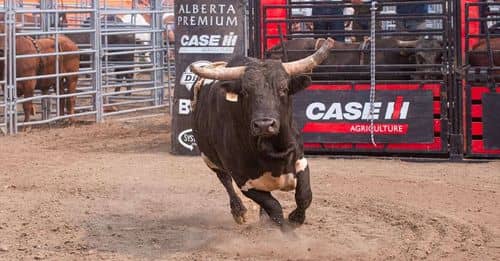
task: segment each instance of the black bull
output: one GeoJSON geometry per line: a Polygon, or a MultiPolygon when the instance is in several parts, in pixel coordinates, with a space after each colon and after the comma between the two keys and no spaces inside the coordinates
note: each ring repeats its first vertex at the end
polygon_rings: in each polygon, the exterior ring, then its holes
{"type": "Polygon", "coordinates": [[[231,212],[237,224],[245,222],[246,209],[232,186],[233,179],[244,195],[256,202],[269,216],[283,231],[291,227],[285,221],[280,203],[271,195],[271,191],[279,189],[286,191],[295,189],[296,209],[289,214],[289,221],[295,224],[302,224],[305,219],[305,212],[311,203],[312,195],[309,178],[309,168],[303,152],[301,136],[293,121],[292,95],[308,86],[311,82],[309,77],[301,74],[310,70],[325,59],[334,41],[329,38],[319,50],[309,57],[294,62],[286,63],[276,60],[260,60],[252,58],[235,58],[224,68],[204,68],[192,65],[191,70],[202,78],[219,80],[206,85],[195,85],[195,102],[193,108],[193,132],[205,163],[215,172],[229,195],[231,212]]]}
{"type": "MultiPolygon", "coordinates": [[[[441,49],[442,43],[437,40],[420,38],[416,40],[406,41],[400,40],[396,38],[389,38],[385,39],[377,39],[376,45],[377,49],[384,49],[376,52],[377,80],[391,80],[432,79],[432,69],[424,66],[419,68],[415,65],[438,65],[442,63],[442,52],[436,50],[441,49]]],[[[335,47],[324,62],[314,70],[312,76],[313,80],[370,80],[369,68],[370,62],[370,43],[350,43],[336,42],[335,47]]],[[[316,50],[318,45],[324,39],[301,38],[303,39],[293,39],[273,47],[266,54],[266,58],[277,59],[282,59],[286,57],[288,61],[292,61],[304,58],[316,50]]]]}

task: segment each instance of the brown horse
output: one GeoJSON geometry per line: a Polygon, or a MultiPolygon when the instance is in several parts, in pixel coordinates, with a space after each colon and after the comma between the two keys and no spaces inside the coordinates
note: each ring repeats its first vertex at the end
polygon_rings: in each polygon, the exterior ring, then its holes
{"type": "MultiPolygon", "coordinates": [[[[16,58],[16,78],[30,77],[38,75],[56,74],[56,55],[49,56],[25,58],[16,58]]],[[[55,46],[55,38],[45,38],[36,40],[28,36],[16,36],[16,56],[34,54],[53,53],[56,51],[55,46]]],[[[45,95],[51,87],[56,88],[56,77],[51,78],[23,80],[16,82],[17,96],[23,96],[26,98],[33,97],[35,88],[41,90],[45,95]]],[[[58,73],[70,73],[79,71],[79,54],[58,55],[59,65],[58,73]]],[[[60,94],[69,93],[75,93],[78,75],[60,76],[60,94]]],[[[58,46],[59,52],[78,51],[78,48],[75,43],[65,36],[59,34],[58,39],[58,46]]],[[[66,105],[68,115],[74,113],[75,97],[70,97],[69,99],[61,98],[60,109],[61,115],[64,115],[64,105],[66,105]]],[[[33,108],[32,101],[27,101],[23,103],[24,116],[24,121],[28,122],[32,113],[34,112],[33,108]]],[[[0,51],[4,52],[6,49],[4,45],[5,40],[3,36],[0,36],[0,51]]],[[[3,61],[0,64],[0,79],[4,78],[3,74],[5,65],[3,61]]],[[[0,27],[0,33],[5,32],[3,23],[0,27]]]]}

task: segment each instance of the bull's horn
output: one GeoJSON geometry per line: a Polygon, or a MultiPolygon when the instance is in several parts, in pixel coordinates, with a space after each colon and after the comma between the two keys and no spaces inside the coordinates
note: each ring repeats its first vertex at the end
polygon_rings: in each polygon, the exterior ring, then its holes
{"type": "MultiPolygon", "coordinates": [[[[202,78],[218,80],[234,80],[239,79],[243,75],[245,70],[245,66],[232,67],[222,67],[218,64],[210,65],[203,67],[192,64],[190,67],[191,71],[202,78]]],[[[224,65],[225,66],[225,62],[224,65]]]]}
{"type": "Polygon", "coordinates": [[[309,56],[299,60],[291,62],[283,63],[283,66],[289,75],[295,75],[311,71],[315,67],[320,64],[328,57],[330,49],[334,48],[334,39],[328,38],[322,45],[320,49],[319,49],[313,54],[309,56]]]}
{"type": "Polygon", "coordinates": [[[397,40],[397,45],[400,47],[406,47],[415,48],[417,43],[417,40],[415,40],[409,41],[397,40]]]}

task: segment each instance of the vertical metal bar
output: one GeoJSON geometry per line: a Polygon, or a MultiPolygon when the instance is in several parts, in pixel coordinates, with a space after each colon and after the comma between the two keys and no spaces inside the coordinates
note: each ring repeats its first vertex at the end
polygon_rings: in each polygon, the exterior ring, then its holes
{"type": "MultiPolygon", "coordinates": [[[[376,32],[375,34],[376,26],[376,18],[377,2],[373,1],[370,8],[371,14],[370,43],[371,41],[370,60],[370,118],[369,116],[370,122],[370,133],[371,143],[376,146],[374,135],[374,110],[376,82],[376,32]]],[[[362,52],[365,50],[361,50],[362,52]]]]}
{"type": "Polygon", "coordinates": [[[96,122],[102,122],[103,120],[102,80],[101,53],[101,33],[100,4],[100,0],[93,0],[93,12],[91,18],[93,21],[94,32],[91,38],[93,41],[92,45],[94,52],[94,58],[93,62],[95,71],[95,77],[93,77],[93,86],[95,86],[95,92],[96,90],[95,99],[95,105],[94,105],[96,112],[96,122]]]}
{"type": "Polygon", "coordinates": [[[5,126],[5,131],[7,135],[8,133],[8,122],[9,116],[8,111],[9,113],[8,98],[8,90],[7,86],[8,68],[9,65],[7,57],[8,44],[7,40],[8,38],[8,33],[7,24],[6,22],[8,18],[7,15],[7,2],[4,2],[3,10],[2,11],[4,15],[3,16],[3,21],[2,21],[5,27],[4,28],[4,35],[3,44],[4,48],[3,57],[4,68],[3,69],[4,81],[3,88],[2,93],[3,91],[3,107],[4,105],[3,112],[3,119],[5,126]]]}
{"type": "MultiPolygon", "coordinates": [[[[447,100],[449,105],[448,114],[448,120],[451,121],[449,133],[449,150],[450,160],[454,161],[458,161],[462,160],[464,156],[463,141],[463,135],[464,129],[462,124],[463,120],[463,93],[461,75],[464,71],[457,72],[455,69],[461,69],[463,64],[462,57],[462,51],[461,22],[461,0],[447,0],[448,5],[442,8],[447,8],[447,22],[443,24],[443,29],[448,35],[448,48],[454,48],[450,50],[448,58],[453,58],[453,60],[449,62],[449,67],[448,71],[449,77],[447,86],[451,89],[447,93],[449,94],[447,100]],[[454,35],[450,33],[454,31],[454,35]]],[[[465,10],[465,45],[468,46],[468,8],[466,3],[465,10]]]]}
{"type": "MultiPolygon", "coordinates": [[[[57,75],[56,76],[56,95],[58,96],[56,104],[56,115],[59,116],[63,116],[64,114],[64,108],[62,111],[60,110],[61,104],[61,98],[59,98],[61,94],[65,94],[64,87],[61,92],[60,79],[60,71],[59,56],[60,58],[59,49],[59,36],[58,27],[58,23],[56,20],[55,25],[55,48],[56,56],[55,71],[57,75]]],[[[58,11],[55,13],[56,17],[59,17],[59,13],[58,11]]],[[[69,100],[65,98],[62,100],[66,101],[69,100]]],[[[56,7],[57,10],[57,3],[55,3],[56,7]]],[[[65,104],[62,105],[65,107],[65,104]]]]}
{"type": "MultiPolygon", "coordinates": [[[[168,21],[166,25],[166,28],[167,38],[165,42],[166,43],[167,53],[166,61],[167,71],[167,87],[168,103],[169,113],[172,118],[173,114],[173,97],[172,99],[173,93],[173,85],[171,79],[172,79],[171,66],[171,58],[170,56],[172,52],[176,50],[171,50],[170,43],[168,36],[168,21]]],[[[169,8],[171,7],[166,7],[169,8]]],[[[175,13],[175,8],[174,11],[175,13]]]]}
{"type": "Polygon", "coordinates": [[[287,49],[285,45],[284,37],[282,32],[282,28],[281,24],[278,24],[278,30],[280,39],[280,43],[282,47],[283,56],[283,60],[284,62],[288,62],[287,49]]]}
{"type": "Polygon", "coordinates": [[[7,19],[6,24],[8,33],[7,37],[8,55],[7,62],[8,72],[7,83],[6,81],[8,92],[7,94],[8,98],[8,117],[9,133],[13,134],[17,133],[18,129],[17,122],[17,102],[16,61],[16,34],[15,30],[16,16],[15,8],[16,10],[16,4],[15,0],[8,0],[7,9],[7,19]]]}
{"type": "MultiPolygon", "coordinates": [[[[160,68],[163,68],[164,54],[163,50],[161,49],[162,45],[162,34],[161,30],[162,26],[161,17],[162,19],[162,13],[155,12],[151,14],[152,18],[151,25],[151,29],[156,30],[153,34],[153,38],[151,43],[153,50],[153,65],[154,69],[153,73],[154,79],[154,83],[156,88],[154,92],[155,94],[154,101],[155,99],[155,105],[159,105],[163,103],[163,90],[164,86],[163,73],[160,68]]],[[[151,5],[151,9],[155,11],[161,10],[161,0],[154,0],[154,5],[151,5]]]]}

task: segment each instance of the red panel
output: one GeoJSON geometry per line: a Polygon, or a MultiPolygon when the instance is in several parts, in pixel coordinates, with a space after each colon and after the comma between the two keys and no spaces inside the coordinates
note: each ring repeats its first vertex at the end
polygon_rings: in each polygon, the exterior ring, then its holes
{"type": "Polygon", "coordinates": [[[434,119],[434,133],[439,134],[441,131],[441,120],[437,119],[434,119]]]}
{"type": "MultiPolygon", "coordinates": [[[[342,133],[346,134],[357,133],[364,133],[362,134],[370,133],[369,130],[370,123],[358,123],[340,122],[336,123],[326,122],[307,122],[303,128],[302,131],[306,133],[342,133]],[[362,130],[358,131],[353,131],[352,128],[357,125],[362,126],[362,130]]],[[[407,134],[408,130],[408,124],[398,124],[386,123],[388,124],[380,123],[374,123],[374,129],[377,134],[394,135],[403,135],[407,134]]]]}
{"type": "Polygon", "coordinates": [[[347,90],[351,90],[352,88],[352,86],[347,84],[330,84],[332,85],[324,84],[315,84],[308,87],[307,90],[329,90],[336,91],[347,90]]]}
{"type": "Polygon", "coordinates": [[[324,147],[324,148],[329,149],[351,149],[353,148],[353,144],[349,143],[324,143],[322,147],[321,143],[304,143],[304,147],[310,149],[320,149],[324,147]]]}
{"type": "Polygon", "coordinates": [[[472,135],[483,135],[483,123],[481,122],[473,122],[472,125],[472,135]]]}
{"type": "MultiPolygon", "coordinates": [[[[281,25],[282,32],[284,36],[287,34],[287,27],[285,23],[268,23],[264,26],[264,20],[275,19],[286,19],[287,12],[285,8],[266,8],[266,14],[262,15],[261,22],[262,28],[261,36],[263,40],[265,35],[272,35],[270,34],[278,35],[278,25],[281,25]]],[[[285,5],[288,0],[261,0],[261,14],[265,13],[264,12],[264,6],[269,5],[285,5]]],[[[266,46],[268,49],[272,47],[280,42],[280,38],[272,38],[266,40],[266,46]]],[[[265,47],[261,45],[262,49],[265,47]]],[[[265,43],[262,41],[262,45],[265,43]]]]}
{"type": "Polygon", "coordinates": [[[433,104],[433,111],[434,115],[440,115],[441,109],[441,103],[438,101],[434,101],[433,104]]]}
{"type": "MultiPolygon", "coordinates": [[[[461,26],[461,39],[462,51],[463,55],[462,56],[465,62],[465,27],[465,26],[469,26],[469,34],[479,34],[480,30],[480,22],[471,22],[467,24],[466,25],[465,18],[465,12],[466,8],[465,3],[474,3],[479,1],[477,0],[461,0],[461,21],[462,19],[461,26]]],[[[474,6],[469,8],[469,18],[478,18],[479,16],[479,10],[478,6],[474,6]]],[[[478,38],[470,38],[469,41],[469,47],[471,47],[477,43],[478,42],[478,38]]]]}
{"type": "Polygon", "coordinates": [[[482,105],[474,104],[473,106],[472,104],[471,112],[471,116],[474,118],[482,118],[483,112],[483,110],[482,105]]]}
{"type": "Polygon", "coordinates": [[[353,148],[353,144],[349,143],[326,143],[328,144],[324,144],[325,148],[334,149],[351,149],[353,148]]]}
{"type": "Polygon", "coordinates": [[[481,100],[484,93],[488,93],[489,92],[489,88],[485,87],[475,87],[471,88],[471,99],[474,100],[481,100]]]}
{"type": "Polygon", "coordinates": [[[304,143],[304,147],[306,148],[310,148],[317,149],[322,148],[321,144],[319,143],[304,143]]]}
{"type": "Polygon", "coordinates": [[[368,149],[373,150],[381,150],[385,148],[384,144],[377,144],[375,147],[373,144],[369,143],[358,143],[360,144],[355,144],[355,147],[359,149],[364,149],[364,150],[368,149]]]}
{"type": "Polygon", "coordinates": [[[442,145],[442,141],[439,137],[435,137],[437,138],[434,138],[434,142],[430,144],[389,144],[387,145],[387,149],[392,150],[396,150],[417,151],[436,151],[441,150],[442,145]]]}
{"type": "Polygon", "coordinates": [[[488,150],[484,148],[484,144],[482,140],[473,140],[472,143],[472,151],[473,153],[490,154],[495,154],[500,155],[500,149],[496,150],[488,150]]]}
{"type": "Polygon", "coordinates": [[[441,85],[439,84],[425,84],[422,88],[422,89],[427,90],[431,90],[433,92],[433,96],[436,97],[440,97],[440,93],[441,85]]]}
{"type": "MultiPolygon", "coordinates": [[[[417,84],[377,84],[376,86],[376,90],[417,90],[419,89],[419,85],[417,84]]],[[[355,86],[355,90],[369,90],[371,85],[367,84],[358,84],[356,85],[355,86]]]]}

